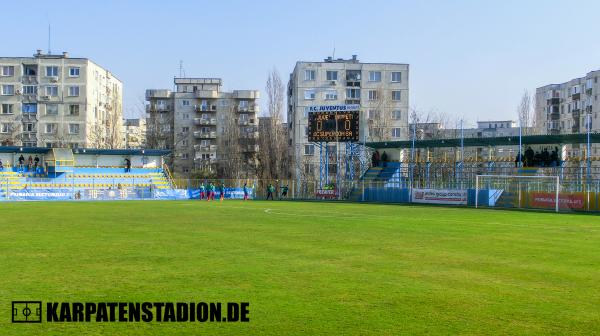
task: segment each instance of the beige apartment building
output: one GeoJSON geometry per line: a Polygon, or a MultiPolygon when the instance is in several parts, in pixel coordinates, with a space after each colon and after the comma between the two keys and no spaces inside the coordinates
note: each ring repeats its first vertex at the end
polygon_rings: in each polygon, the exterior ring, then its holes
{"type": "MultiPolygon", "coordinates": [[[[409,65],[394,63],[361,63],[354,54],[351,59],[334,58],[330,57],[320,62],[297,62],[288,82],[288,109],[287,118],[289,129],[289,144],[293,175],[311,178],[319,175],[319,145],[308,142],[308,107],[323,105],[345,105],[356,104],[360,105],[360,142],[403,140],[408,139],[409,89],[409,65]]],[[[328,171],[331,179],[336,177],[342,168],[343,155],[346,155],[346,145],[342,143],[329,143],[329,153],[338,153],[330,158],[328,171]]]]}
{"type": "Polygon", "coordinates": [[[130,119],[124,119],[122,129],[122,139],[124,148],[145,148],[146,132],[146,119],[142,118],[132,118],[130,119]]]}
{"type": "Polygon", "coordinates": [[[174,173],[180,176],[187,176],[195,170],[206,170],[215,171],[222,176],[234,174],[241,178],[254,175],[255,162],[258,149],[258,107],[259,90],[234,90],[230,92],[222,91],[222,80],[218,78],[174,78],[175,91],[150,89],[146,91],[147,109],[147,147],[169,149],[173,151],[172,166],[174,173]]]}
{"type": "Polygon", "coordinates": [[[71,58],[66,52],[59,55],[44,54],[39,50],[31,57],[0,57],[0,141],[4,145],[59,147],[72,147],[121,148],[122,94],[122,83],[109,71],[86,58],[71,58]]]}
{"type": "MultiPolygon", "coordinates": [[[[598,98],[600,86],[598,79],[600,75],[600,70],[590,72],[584,77],[576,78],[562,84],[550,84],[536,89],[535,123],[536,131],[540,134],[561,134],[586,133],[588,129],[588,120],[592,132],[600,132],[600,121],[598,117],[600,110],[600,102],[598,98]]],[[[585,144],[565,147],[562,152],[568,156],[583,156],[585,151],[585,144]]],[[[591,154],[595,156],[600,154],[600,147],[593,145],[591,154]]]]}

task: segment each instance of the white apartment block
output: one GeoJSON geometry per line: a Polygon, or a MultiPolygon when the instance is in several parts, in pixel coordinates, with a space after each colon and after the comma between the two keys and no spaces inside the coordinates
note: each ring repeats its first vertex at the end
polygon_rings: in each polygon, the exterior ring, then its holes
{"type": "Polygon", "coordinates": [[[172,162],[173,172],[181,176],[188,176],[193,170],[206,169],[219,171],[235,160],[243,160],[242,169],[251,169],[255,164],[256,153],[258,149],[258,107],[259,90],[234,90],[230,92],[221,91],[222,82],[221,78],[174,78],[175,91],[165,90],[147,90],[146,94],[148,118],[147,123],[147,146],[172,150],[174,155],[172,162]]]}
{"type": "MultiPolygon", "coordinates": [[[[293,164],[292,173],[297,176],[313,177],[319,175],[319,149],[315,144],[309,143],[307,138],[308,116],[306,110],[308,106],[327,105],[360,104],[360,142],[404,140],[408,138],[409,90],[409,65],[393,63],[361,63],[354,54],[351,59],[334,59],[330,57],[321,62],[297,62],[288,82],[288,106],[289,146],[293,164]]],[[[345,144],[330,143],[329,153],[340,153],[334,159],[345,156],[345,144]]],[[[330,160],[329,176],[334,177],[339,169],[343,169],[337,162],[330,160]]]]}
{"type": "Polygon", "coordinates": [[[66,52],[59,55],[43,54],[40,49],[33,57],[0,57],[0,142],[4,145],[59,147],[82,147],[119,148],[121,144],[122,94],[122,83],[112,73],[86,58],[70,58],[66,52]]]}
{"type": "Polygon", "coordinates": [[[122,139],[124,148],[130,148],[134,149],[145,148],[146,132],[146,119],[142,118],[135,118],[133,119],[124,119],[122,129],[122,139]]]}
{"type": "MultiPolygon", "coordinates": [[[[600,70],[590,72],[584,77],[576,78],[564,83],[547,85],[536,89],[535,125],[536,131],[542,134],[561,134],[586,133],[588,129],[588,120],[590,121],[591,131],[596,132],[600,131],[600,121],[598,117],[600,110],[600,103],[598,99],[600,70]]],[[[566,149],[568,156],[583,156],[585,144],[581,145],[570,146],[566,149]]],[[[600,154],[598,146],[594,145],[592,149],[592,155],[600,154]]]]}

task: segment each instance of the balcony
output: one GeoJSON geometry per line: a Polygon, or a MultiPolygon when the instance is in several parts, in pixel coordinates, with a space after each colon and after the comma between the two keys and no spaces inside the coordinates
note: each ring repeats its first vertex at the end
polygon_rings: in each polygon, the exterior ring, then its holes
{"type": "Polygon", "coordinates": [[[195,138],[204,139],[212,139],[216,138],[216,132],[214,131],[209,132],[201,131],[196,131],[194,132],[194,136],[195,138]]]}
{"type": "Polygon", "coordinates": [[[21,80],[22,84],[29,85],[33,85],[38,84],[37,76],[31,75],[33,76],[22,76],[21,80]]]}
{"type": "Polygon", "coordinates": [[[157,98],[169,98],[171,93],[170,90],[146,90],[146,99],[157,98]]]}
{"type": "Polygon", "coordinates": [[[171,110],[171,105],[167,104],[148,104],[150,105],[146,105],[146,111],[147,113],[154,112],[166,112],[171,110]]]}
{"type": "Polygon", "coordinates": [[[588,95],[592,95],[593,93],[592,87],[588,87],[587,89],[586,87],[586,94],[588,95]]]}
{"type": "Polygon", "coordinates": [[[197,125],[216,125],[217,121],[216,122],[216,118],[194,118],[194,124],[197,125]]]}
{"type": "Polygon", "coordinates": [[[550,105],[556,105],[560,104],[560,98],[549,98],[551,99],[547,99],[547,104],[550,105]]]}
{"type": "Polygon", "coordinates": [[[195,107],[195,111],[198,112],[216,112],[217,110],[217,106],[215,105],[200,105],[195,107]]]}
{"type": "Polygon", "coordinates": [[[216,145],[205,145],[198,144],[194,145],[194,150],[198,152],[212,152],[216,151],[216,145]]]}
{"type": "Polygon", "coordinates": [[[245,132],[241,133],[240,138],[245,139],[255,139],[259,137],[259,132],[257,131],[253,132],[245,132]]]}
{"type": "Polygon", "coordinates": [[[548,114],[549,119],[552,120],[559,120],[560,118],[560,113],[556,112],[552,112],[548,114]]]}
{"type": "Polygon", "coordinates": [[[218,91],[216,90],[197,90],[193,92],[195,98],[204,99],[214,99],[218,98],[218,91]]]}
{"type": "Polygon", "coordinates": [[[242,151],[245,152],[258,152],[259,150],[259,145],[243,145],[242,147],[242,151]]]}
{"type": "Polygon", "coordinates": [[[574,100],[579,100],[581,98],[581,94],[579,93],[575,93],[571,95],[571,99],[574,100]]]}
{"type": "Polygon", "coordinates": [[[241,106],[239,105],[235,107],[235,111],[239,113],[254,113],[259,112],[259,106],[256,104],[251,104],[247,106],[241,106]]]}

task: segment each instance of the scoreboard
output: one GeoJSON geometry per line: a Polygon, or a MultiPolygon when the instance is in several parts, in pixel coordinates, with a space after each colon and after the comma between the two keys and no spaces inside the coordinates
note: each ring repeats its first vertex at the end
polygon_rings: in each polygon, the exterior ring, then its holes
{"type": "Polygon", "coordinates": [[[311,106],[308,110],[308,138],[309,142],[359,142],[359,105],[333,105],[331,106],[311,106]]]}

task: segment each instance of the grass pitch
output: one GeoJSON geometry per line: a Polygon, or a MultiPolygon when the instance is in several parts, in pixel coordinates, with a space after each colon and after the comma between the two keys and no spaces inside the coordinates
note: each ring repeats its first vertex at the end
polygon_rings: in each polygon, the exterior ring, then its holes
{"type": "Polygon", "coordinates": [[[600,334],[600,217],[592,216],[432,207],[333,203],[269,202],[128,201],[124,202],[0,203],[0,335],[126,335],[296,335],[349,335],[548,334],[583,335],[600,334]],[[250,323],[70,323],[10,324],[11,300],[29,300],[77,302],[134,301],[250,301],[250,323]]]}

